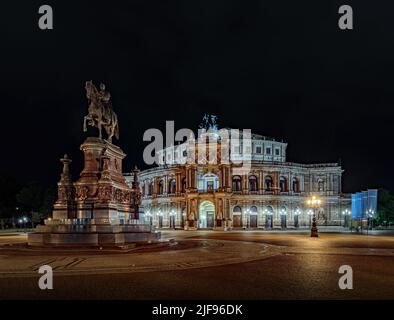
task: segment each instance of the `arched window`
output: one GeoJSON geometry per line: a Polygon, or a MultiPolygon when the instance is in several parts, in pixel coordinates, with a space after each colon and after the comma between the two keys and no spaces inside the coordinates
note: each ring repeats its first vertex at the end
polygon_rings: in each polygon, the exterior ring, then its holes
{"type": "Polygon", "coordinates": [[[149,183],[149,188],[148,186],[149,194],[150,195],[152,195],[154,192],[154,180],[152,179],[149,183]]]}
{"type": "Polygon", "coordinates": [[[182,181],[182,193],[185,193],[186,191],[186,178],[183,178],[182,181]]]}
{"type": "Polygon", "coordinates": [[[164,190],[164,182],[165,181],[161,180],[159,182],[159,187],[158,194],[161,194],[159,195],[163,194],[164,190]]]}
{"type": "Polygon", "coordinates": [[[146,192],[148,196],[149,194],[149,196],[153,194],[153,181],[147,180],[146,181],[146,192]]]}
{"type": "Polygon", "coordinates": [[[242,189],[241,184],[242,180],[240,176],[233,176],[232,181],[232,190],[235,191],[241,191],[242,189]]]}
{"type": "Polygon", "coordinates": [[[236,205],[233,209],[233,227],[236,228],[242,227],[242,212],[241,207],[237,206],[236,205]]]}
{"type": "Polygon", "coordinates": [[[250,209],[251,214],[257,214],[258,212],[257,207],[256,206],[252,206],[250,209]]]}
{"type": "Polygon", "coordinates": [[[256,176],[253,175],[249,177],[249,191],[257,191],[258,187],[257,183],[257,179],[256,176]]]}
{"type": "Polygon", "coordinates": [[[318,191],[322,192],[323,190],[324,192],[324,180],[320,179],[318,181],[318,191]]]}
{"type": "Polygon", "coordinates": [[[213,191],[218,189],[219,187],[219,179],[217,175],[212,173],[207,173],[203,175],[199,175],[197,180],[197,189],[200,191],[213,191]]]}
{"type": "Polygon", "coordinates": [[[176,192],[176,181],[175,179],[171,179],[169,183],[169,193],[171,194],[175,194],[176,192]]]}
{"type": "Polygon", "coordinates": [[[141,186],[141,190],[142,196],[145,196],[145,182],[143,182],[141,186]]]}
{"type": "Polygon", "coordinates": [[[281,228],[286,228],[287,226],[287,212],[286,207],[282,206],[279,212],[280,216],[281,224],[281,228]]]}
{"type": "Polygon", "coordinates": [[[271,176],[266,176],[265,179],[265,187],[266,191],[272,191],[273,184],[273,180],[271,176]]]}
{"type": "Polygon", "coordinates": [[[280,192],[287,192],[288,190],[287,185],[287,181],[286,177],[282,176],[280,178],[279,184],[280,188],[280,192]]]}
{"type": "Polygon", "coordinates": [[[292,188],[293,192],[298,193],[300,192],[300,186],[299,181],[298,179],[294,177],[292,180],[292,188]]]}
{"type": "Polygon", "coordinates": [[[242,212],[241,207],[237,206],[236,205],[233,209],[233,215],[234,213],[237,214],[241,214],[242,212]]]}
{"type": "Polygon", "coordinates": [[[273,226],[273,210],[272,206],[267,206],[263,211],[263,212],[265,216],[265,227],[268,228],[272,228],[273,226]]]}

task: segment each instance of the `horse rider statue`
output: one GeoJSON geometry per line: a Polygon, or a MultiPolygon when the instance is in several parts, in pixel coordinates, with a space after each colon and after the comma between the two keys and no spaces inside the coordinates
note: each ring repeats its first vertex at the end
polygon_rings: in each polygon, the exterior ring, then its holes
{"type": "Polygon", "coordinates": [[[100,91],[98,91],[92,81],[86,81],[85,86],[86,91],[86,95],[89,104],[88,109],[88,114],[84,118],[84,132],[88,131],[87,130],[87,123],[91,126],[98,128],[99,132],[99,138],[102,139],[102,128],[104,128],[108,136],[107,140],[112,143],[112,137],[114,136],[119,140],[119,130],[118,121],[116,113],[112,109],[111,97],[110,93],[106,90],[105,86],[102,82],[100,85],[100,91]]]}

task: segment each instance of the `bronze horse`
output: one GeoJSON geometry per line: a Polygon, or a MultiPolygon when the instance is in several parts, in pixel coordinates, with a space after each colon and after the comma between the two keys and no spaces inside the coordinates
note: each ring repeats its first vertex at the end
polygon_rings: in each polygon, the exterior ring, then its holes
{"type": "Polygon", "coordinates": [[[86,96],[89,102],[88,113],[84,118],[84,132],[88,131],[87,130],[87,121],[90,126],[98,127],[99,133],[99,138],[102,139],[102,128],[103,126],[108,136],[107,140],[112,143],[112,137],[114,136],[119,140],[119,130],[118,121],[116,113],[112,109],[111,104],[109,100],[109,93],[104,91],[105,87],[106,86],[102,85],[102,91],[99,92],[95,86],[91,81],[86,81],[85,86],[86,92],[86,96]]]}

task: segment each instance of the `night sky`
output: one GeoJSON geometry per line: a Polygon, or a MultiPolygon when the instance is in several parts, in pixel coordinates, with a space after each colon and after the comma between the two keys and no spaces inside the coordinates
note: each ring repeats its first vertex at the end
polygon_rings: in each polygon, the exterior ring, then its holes
{"type": "Polygon", "coordinates": [[[197,128],[204,113],[216,113],[221,127],[250,128],[254,132],[288,141],[288,161],[305,163],[341,161],[344,169],[344,192],[353,192],[370,187],[385,187],[394,192],[394,182],[392,142],[394,138],[394,7],[391,1],[318,1],[213,0],[61,1],[30,1],[14,0],[1,4],[0,32],[1,108],[1,146],[0,171],[15,176],[23,182],[37,180],[47,185],[53,185],[58,181],[61,168],[59,158],[66,152],[74,159],[72,166],[75,179],[83,166],[79,146],[88,135],[97,135],[97,130],[90,128],[88,134],[82,131],[83,117],[87,112],[84,84],[85,80],[93,80],[97,85],[103,80],[111,94],[114,108],[120,123],[120,145],[128,155],[124,164],[125,172],[136,165],[143,169],[142,152],[147,143],[142,141],[143,132],[149,128],[164,128],[166,120],[174,120],[177,128],[197,128]],[[354,30],[344,32],[338,28],[338,7],[343,4],[352,4],[354,12],[354,30]],[[44,4],[50,4],[54,11],[54,30],[41,31],[38,27],[38,7],[44,4]]]}

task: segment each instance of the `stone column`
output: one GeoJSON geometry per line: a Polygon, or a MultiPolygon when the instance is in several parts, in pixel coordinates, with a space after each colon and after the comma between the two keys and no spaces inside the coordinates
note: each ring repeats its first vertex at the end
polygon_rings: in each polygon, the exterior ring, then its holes
{"type": "Polygon", "coordinates": [[[169,185],[168,175],[166,175],[165,177],[164,175],[163,184],[164,182],[163,190],[163,194],[166,194],[164,195],[168,194],[168,183],[169,185]]]}
{"type": "Polygon", "coordinates": [[[229,166],[227,167],[226,168],[226,176],[227,182],[226,186],[227,190],[225,191],[230,192],[232,191],[232,182],[231,167],[229,166]]]}
{"type": "MultiPolygon", "coordinates": [[[[182,211],[181,204],[182,203],[178,202],[176,204],[176,210],[175,223],[175,227],[177,228],[181,228],[182,215],[182,211]]],[[[177,177],[178,179],[178,174],[177,177]]]]}
{"type": "Polygon", "coordinates": [[[191,187],[193,190],[197,189],[197,176],[196,172],[197,174],[197,169],[194,165],[192,168],[191,166],[191,187]]]}
{"type": "Polygon", "coordinates": [[[221,167],[219,171],[219,185],[218,187],[219,191],[223,191],[224,189],[224,182],[223,184],[224,178],[223,167],[221,167]]]}
{"type": "Polygon", "coordinates": [[[244,185],[243,189],[243,193],[246,194],[250,193],[249,192],[249,185],[248,174],[244,174],[242,179],[243,181],[243,185],[244,185]]]}
{"type": "Polygon", "coordinates": [[[279,172],[273,172],[273,180],[274,194],[278,195],[279,193],[280,188],[279,185],[279,172]]]}
{"type": "Polygon", "coordinates": [[[260,170],[258,176],[258,188],[259,194],[263,194],[264,192],[264,175],[263,170],[260,170]]]}
{"type": "Polygon", "coordinates": [[[182,186],[181,185],[182,183],[181,178],[181,174],[182,173],[178,172],[176,174],[176,194],[177,196],[180,195],[182,186]]]}
{"type": "Polygon", "coordinates": [[[158,177],[154,177],[154,183],[153,192],[153,196],[157,196],[158,192],[159,184],[159,179],[158,177]]]}

